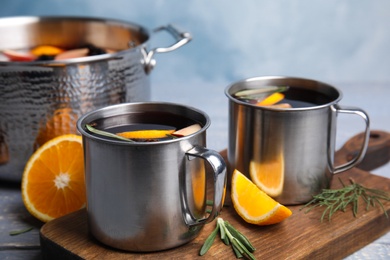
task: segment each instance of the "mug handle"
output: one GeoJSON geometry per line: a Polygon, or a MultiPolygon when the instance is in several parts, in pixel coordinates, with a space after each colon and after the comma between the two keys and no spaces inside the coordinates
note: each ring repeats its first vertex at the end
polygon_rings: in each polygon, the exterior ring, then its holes
{"type": "Polygon", "coordinates": [[[214,220],[219,213],[223,206],[225,196],[226,192],[227,172],[226,164],[222,156],[217,152],[200,146],[196,146],[185,153],[191,161],[191,157],[195,157],[203,159],[211,166],[213,170],[214,188],[214,197],[212,209],[211,213],[207,217],[199,219],[194,219],[190,213],[188,207],[184,204],[185,220],[187,225],[192,226],[204,224],[208,223],[214,220]]]}
{"type": "Polygon", "coordinates": [[[345,171],[353,167],[362,161],[367,150],[369,140],[370,130],[370,122],[368,114],[363,110],[359,108],[355,107],[354,107],[335,105],[334,107],[336,114],[336,115],[340,113],[349,114],[354,114],[360,116],[365,122],[365,131],[363,143],[361,148],[359,152],[356,157],[349,161],[344,164],[337,166],[332,165],[332,172],[335,174],[345,171]]]}

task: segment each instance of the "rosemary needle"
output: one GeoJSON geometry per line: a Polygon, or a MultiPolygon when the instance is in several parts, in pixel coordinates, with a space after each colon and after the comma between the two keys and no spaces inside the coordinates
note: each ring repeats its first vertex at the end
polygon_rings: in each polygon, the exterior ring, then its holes
{"type": "Polygon", "coordinates": [[[217,221],[217,224],[220,228],[220,235],[221,239],[224,243],[225,245],[229,245],[230,243],[229,239],[225,230],[225,226],[224,228],[223,222],[217,221]]]}
{"type": "Polygon", "coordinates": [[[17,230],[11,231],[9,233],[10,236],[14,236],[19,235],[30,231],[34,228],[33,227],[29,227],[21,230],[17,230]]]}
{"type": "Polygon", "coordinates": [[[201,248],[199,255],[203,255],[209,250],[213,243],[217,234],[218,233],[220,228],[219,225],[217,225],[213,232],[210,234],[201,248]]]}
{"type": "Polygon", "coordinates": [[[104,136],[118,139],[124,141],[131,142],[135,142],[130,139],[114,134],[106,131],[100,130],[97,129],[88,124],[84,125],[86,126],[87,130],[93,133],[104,136]]]}
{"type": "Polygon", "coordinates": [[[229,232],[243,244],[247,248],[251,251],[249,252],[254,252],[255,250],[255,249],[248,239],[242,233],[236,229],[227,221],[225,221],[225,226],[229,232]]]}

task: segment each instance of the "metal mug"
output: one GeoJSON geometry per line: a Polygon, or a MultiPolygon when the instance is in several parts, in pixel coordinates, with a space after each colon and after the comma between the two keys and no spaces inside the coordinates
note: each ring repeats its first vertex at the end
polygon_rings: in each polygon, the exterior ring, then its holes
{"type": "Polygon", "coordinates": [[[173,103],[155,102],[139,102],[109,106],[83,115],[77,122],[77,127],[83,138],[87,199],[88,224],[90,233],[101,242],[112,247],[130,251],[139,251],[144,252],[162,250],[178,246],[188,242],[197,236],[203,225],[213,220],[222,208],[226,185],[226,165],[221,155],[217,152],[206,148],[206,130],[210,124],[210,119],[205,113],[197,109],[173,103]],[[201,131],[179,138],[152,142],[130,142],[106,138],[89,132],[86,128],[86,124],[94,124],[97,129],[141,123],[166,124],[172,120],[184,125],[189,122],[196,122],[201,125],[201,131]],[[210,214],[206,214],[206,174],[212,174],[214,185],[212,210],[210,214]],[[206,161],[212,170],[206,172],[206,161]]]}
{"type": "Polygon", "coordinates": [[[333,175],[348,170],[360,162],[363,158],[367,148],[369,137],[369,118],[366,112],[359,108],[342,106],[338,104],[342,97],[342,93],[334,87],[325,83],[309,79],[289,77],[271,76],[250,78],[232,84],[224,90],[229,100],[229,122],[228,159],[231,169],[237,169],[249,177],[256,172],[262,178],[278,178],[278,185],[268,189],[263,187],[265,191],[279,202],[288,205],[301,204],[309,201],[324,188],[328,188],[333,175]],[[340,113],[358,115],[365,121],[365,137],[359,153],[355,158],[343,165],[335,166],[334,161],[337,117],[340,113]],[[256,106],[235,98],[234,94],[240,90],[257,88],[267,86],[287,86],[294,89],[296,94],[301,98],[314,101],[312,106],[295,108],[281,108],[266,106],[256,106]],[[279,170],[274,172],[264,169],[272,164],[279,170]],[[278,177],[271,176],[278,173],[278,177]]]}

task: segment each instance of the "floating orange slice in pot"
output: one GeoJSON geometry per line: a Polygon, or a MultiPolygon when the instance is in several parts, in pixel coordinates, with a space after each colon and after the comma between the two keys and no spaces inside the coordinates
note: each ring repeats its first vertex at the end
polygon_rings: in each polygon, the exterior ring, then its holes
{"type": "Polygon", "coordinates": [[[36,56],[46,55],[53,56],[57,55],[63,52],[64,52],[64,50],[60,48],[54,46],[48,45],[41,45],[36,47],[31,50],[31,53],[36,56]]]}

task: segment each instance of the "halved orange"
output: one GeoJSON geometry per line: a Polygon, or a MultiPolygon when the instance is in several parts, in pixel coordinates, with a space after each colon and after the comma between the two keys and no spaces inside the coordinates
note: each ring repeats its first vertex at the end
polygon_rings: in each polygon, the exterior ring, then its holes
{"type": "Polygon", "coordinates": [[[236,211],[246,222],[258,225],[269,225],[278,223],[289,217],[292,213],[290,209],[279,203],[273,199],[260,189],[238,170],[234,170],[232,177],[231,195],[233,204],[236,211]]]}
{"type": "Polygon", "coordinates": [[[272,197],[276,197],[282,193],[284,182],[284,159],[283,154],[280,152],[272,156],[269,154],[265,156],[262,160],[251,160],[249,167],[249,171],[251,180],[262,190],[272,197]]]}
{"type": "Polygon", "coordinates": [[[80,209],[84,207],[86,203],[86,196],[84,172],[84,164],[82,142],[81,136],[70,134],[57,137],[47,142],[37,150],[33,154],[28,161],[24,170],[22,180],[22,196],[24,204],[29,212],[41,221],[46,222],[80,209]]]}
{"type": "Polygon", "coordinates": [[[132,139],[146,139],[163,138],[171,134],[176,131],[173,129],[171,130],[138,130],[125,132],[117,133],[117,135],[127,138],[132,139]]]}

